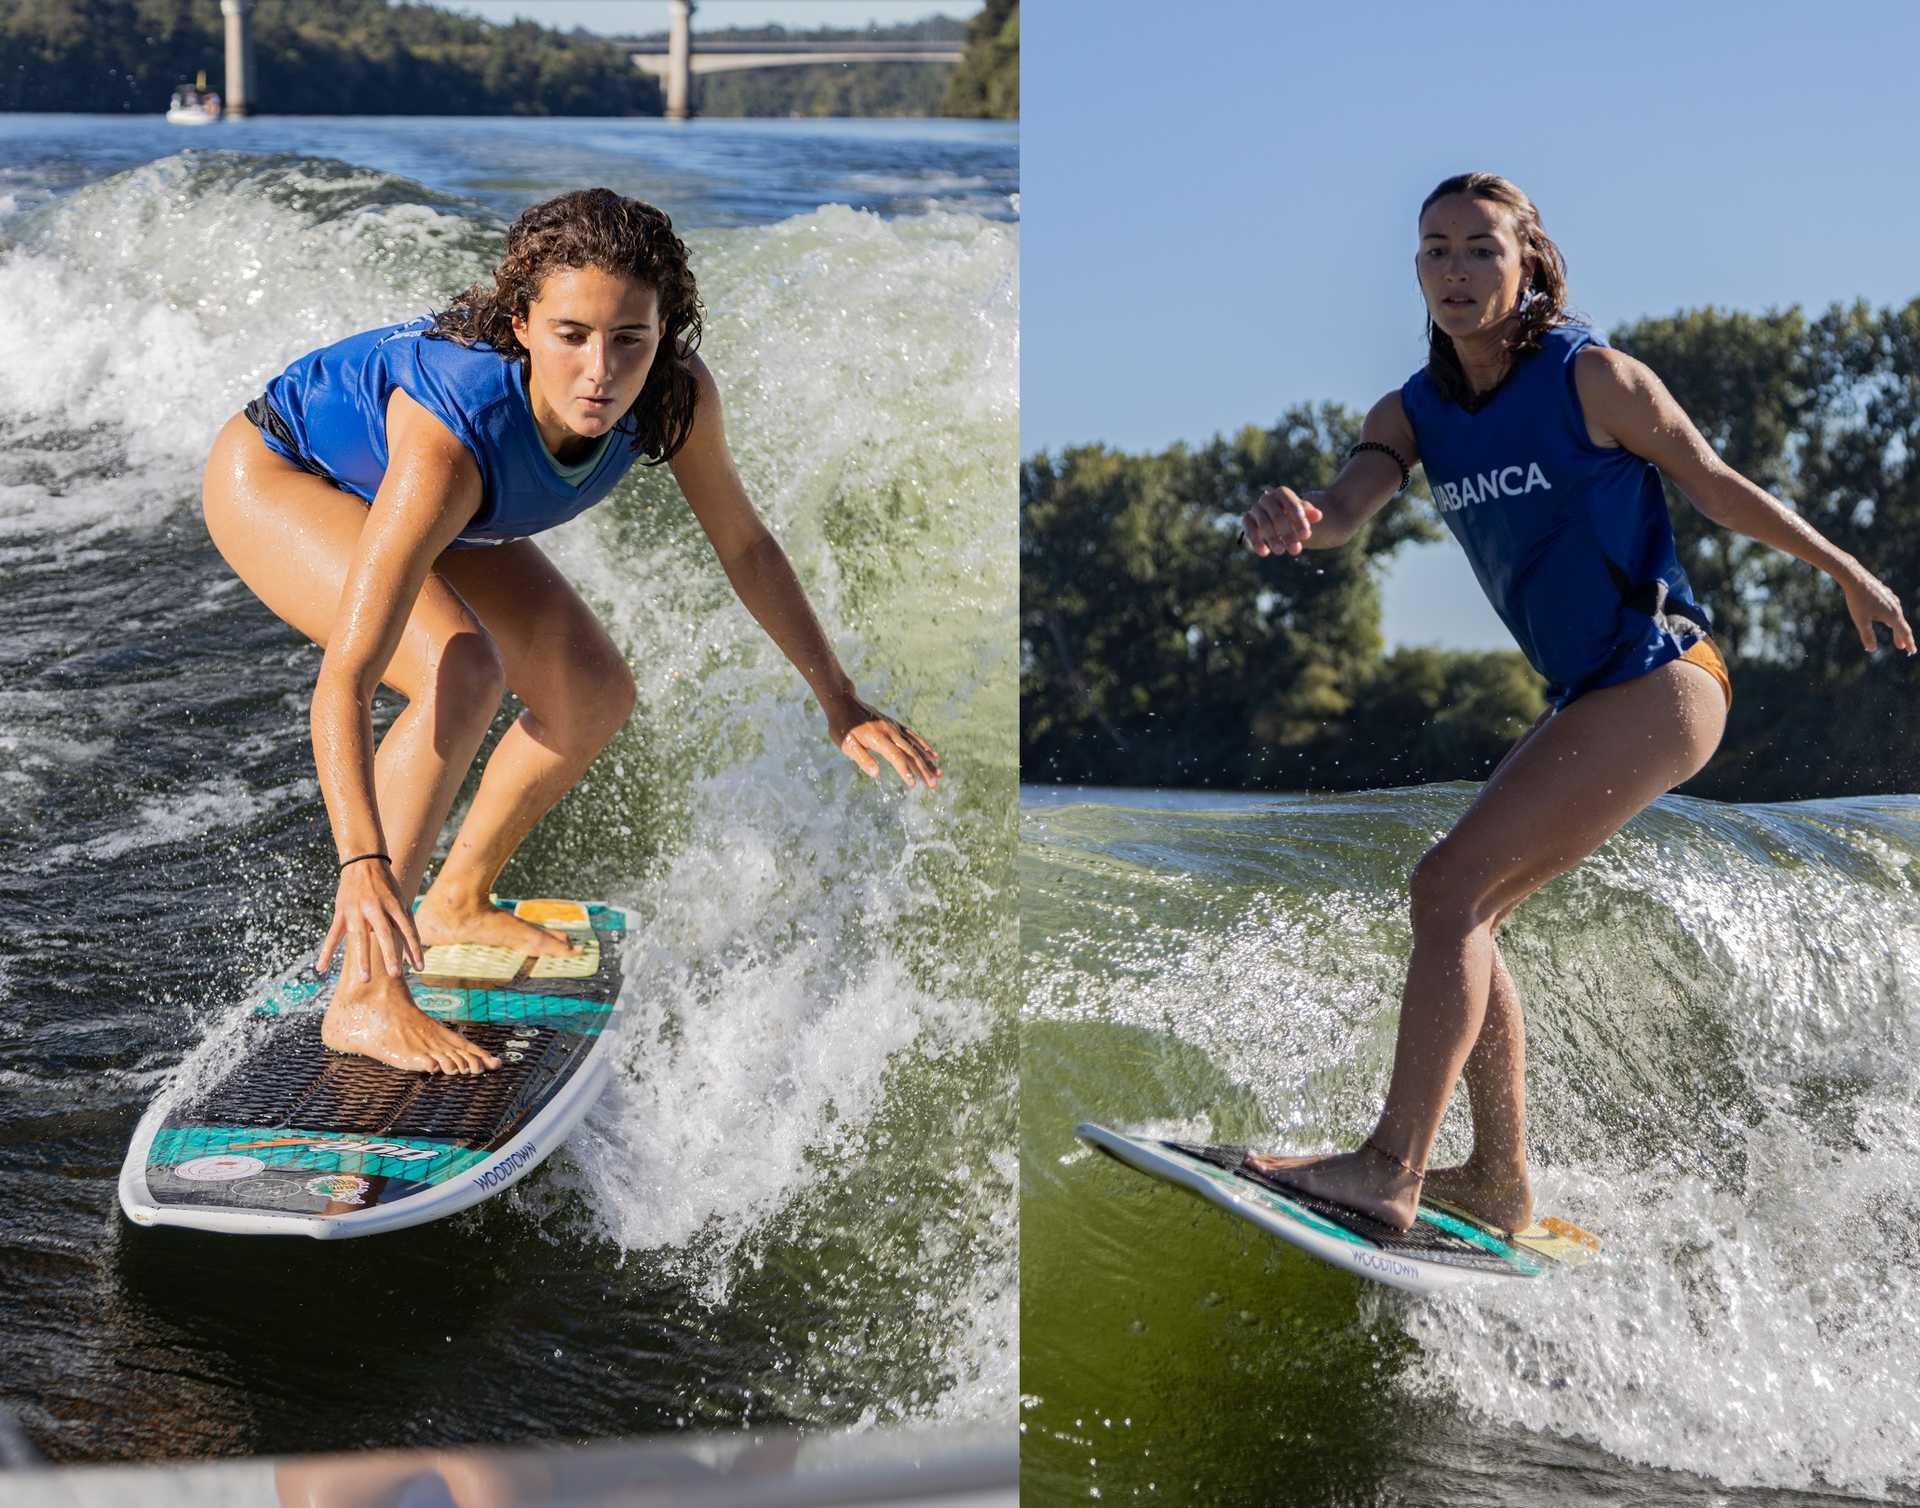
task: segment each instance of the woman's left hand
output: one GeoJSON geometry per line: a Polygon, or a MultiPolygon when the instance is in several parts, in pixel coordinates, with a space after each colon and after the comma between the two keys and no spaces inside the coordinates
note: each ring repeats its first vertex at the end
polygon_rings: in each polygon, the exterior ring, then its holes
{"type": "Polygon", "coordinates": [[[838,748],[870,778],[879,778],[879,759],[886,759],[909,788],[923,781],[930,789],[938,786],[940,772],[938,757],[932,746],[906,725],[868,705],[857,697],[850,697],[829,713],[829,733],[838,748]]]}
{"type": "Polygon", "coordinates": [[[1885,624],[1890,631],[1895,647],[1912,656],[1916,651],[1915,637],[1903,614],[1898,596],[1864,568],[1860,567],[1841,583],[1849,611],[1865,649],[1870,653],[1878,648],[1874,624],[1885,624]]]}

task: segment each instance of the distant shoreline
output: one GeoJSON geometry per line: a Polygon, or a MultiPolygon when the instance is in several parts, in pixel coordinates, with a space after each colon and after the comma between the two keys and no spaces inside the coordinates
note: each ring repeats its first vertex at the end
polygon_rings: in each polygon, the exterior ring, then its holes
{"type": "MultiPolygon", "coordinates": [[[[423,4],[365,0],[332,0],[327,6],[263,5],[251,12],[252,71],[244,83],[242,114],[385,115],[395,103],[421,114],[659,118],[668,112],[663,81],[634,62],[634,41],[554,29],[525,18],[502,26],[423,4]]],[[[839,29],[726,28],[695,35],[694,52],[790,51],[938,42],[959,56],[805,61],[694,73],[690,106],[696,118],[1010,118],[1017,114],[1017,3],[993,0],[971,23],[938,17],[850,32],[839,29]]],[[[0,32],[0,110],[10,113],[161,114],[177,85],[194,78],[238,109],[241,103],[226,74],[225,35],[214,8],[204,0],[163,13],[139,0],[91,0],[84,15],[61,20],[61,6],[17,8],[0,32]]]]}
{"type": "MultiPolygon", "coordinates": [[[[820,115],[754,116],[702,115],[685,122],[667,120],[664,116],[640,114],[608,115],[539,115],[502,112],[431,113],[328,112],[304,111],[286,113],[262,111],[243,119],[216,121],[211,129],[230,127],[244,131],[249,124],[294,120],[379,120],[396,121],[481,120],[575,122],[654,122],[677,131],[706,124],[807,125],[856,123],[866,125],[941,123],[1018,130],[1019,120],[949,115],[820,115]]],[[[0,107],[0,117],[91,118],[165,123],[165,109],[119,110],[34,110],[0,107]]],[[[183,138],[203,139],[210,128],[181,127],[183,138]]]]}

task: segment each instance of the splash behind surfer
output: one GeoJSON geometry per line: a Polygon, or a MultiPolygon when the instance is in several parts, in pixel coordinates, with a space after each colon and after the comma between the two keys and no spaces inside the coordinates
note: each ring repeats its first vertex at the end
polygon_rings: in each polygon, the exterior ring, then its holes
{"type": "Polygon", "coordinates": [[[636,460],[669,466],[740,599],[808,683],[826,716],[830,740],[871,777],[884,759],[907,785],[938,783],[938,758],[923,738],[862,700],[842,668],[783,551],[754,510],[728,451],[718,385],[699,355],[701,307],[685,247],[659,209],[597,188],[559,196],[526,210],[509,230],[500,266],[439,315],[354,335],[297,360],[220,432],[204,469],[204,516],[216,547],[266,606],[325,650],[310,710],[315,757],[340,864],[334,916],[317,961],[323,970],[344,944],[343,974],[322,1026],[327,1045],[409,1069],[477,1073],[499,1061],[415,1006],[402,977],[434,943],[471,941],[537,955],[567,952],[567,941],[490,905],[492,881],[537,821],[572,787],[632,712],[637,690],[622,650],[530,537],[604,499],[636,460]],[[410,906],[464,777],[508,689],[525,705],[487,761],[477,794],[415,918],[410,906]],[[381,681],[408,700],[375,750],[369,709],[381,681]]]}

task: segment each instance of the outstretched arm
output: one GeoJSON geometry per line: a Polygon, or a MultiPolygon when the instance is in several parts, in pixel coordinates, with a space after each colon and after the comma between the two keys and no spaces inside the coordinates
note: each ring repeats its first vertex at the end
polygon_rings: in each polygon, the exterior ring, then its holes
{"type": "MultiPolygon", "coordinates": [[[[1257,556],[1300,553],[1302,549],[1326,549],[1345,545],[1366,521],[1386,506],[1401,489],[1401,471],[1391,458],[1374,449],[1350,457],[1329,487],[1300,491],[1285,486],[1268,490],[1243,517],[1243,538],[1257,556]]],[[[1412,427],[1405,414],[1398,391],[1387,394],[1372,407],[1363,425],[1362,440],[1387,445],[1404,460],[1410,472],[1418,460],[1412,427]]]]}
{"type": "Polygon", "coordinates": [[[677,481],[709,539],[739,599],[808,684],[827,716],[831,740],[870,777],[880,773],[875,757],[884,758],[910,787],[919,780],[938,785],[938,756],[920,735],[863,702],[840,664],[783,549],[764,525],[746,492],[727,446],[720,392],[706,364],[696,357],[691,363],[699,384],[692,432],[670,464],[677,481]]]}
{"type": "MultiPolygon", "coordinates": [[[[350,564],[311,700],[310,719],[317,774],[341,860],[386,850],[375,798],[371,703],[434,561],[479,509],[481,478],[472,457],[441,422],[398,388],[387,403],[387,428],[390,458],[350,564]]],[[[399,894],[389,863],[361,862],[340,871],[334,919],[322,944],[316,967],[326,971],[336,947],[352,935],[361,936],[363,976],[376,943],[391,975],[400,975],[403,955],[419,967],[424,960],[407,899],[399,894]]]]}
{"type": "Polygon", "coordinates": [[[1916,651],[1915,638],[1896,595],[1851,555],[1835,546],[1805,519],[1724,463],[1651,369],[1627,354],[1606,347],[1587,347],[1576,358],[1576,386],[1590,429],[1657,466],[1705,518],[1819,568],[1838,581],[1865,649],[1876,650],[1875,623],[1886,624],[1897,647],[1912,656],[1916,651]]]}

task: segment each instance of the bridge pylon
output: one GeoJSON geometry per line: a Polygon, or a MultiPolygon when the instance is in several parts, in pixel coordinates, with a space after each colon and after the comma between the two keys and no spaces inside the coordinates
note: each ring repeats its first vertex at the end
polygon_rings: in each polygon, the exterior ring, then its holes
{"type": "Polygon", "coordinates": [[[692,55],[691,22],[695,0],[670,0],[670,16],[666,106],[666,118],[670,120],[685,120],[691,117],[691,61],[692,55]]]}
{"type": "Polygon", "coordinates": [[[223,104],[224,113],[229,119],[246,117],[256,105],[253,44],[248,13],[253,0],[221,0],[221,8],[225,21],[225,90],[223,104]]]}

